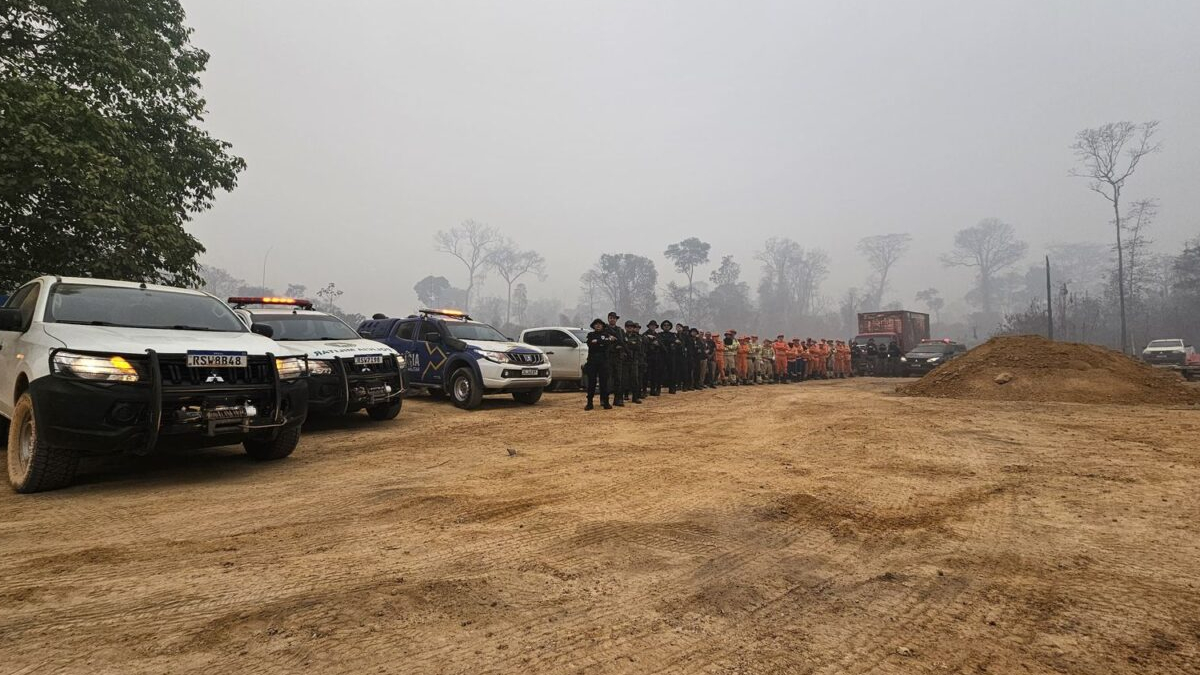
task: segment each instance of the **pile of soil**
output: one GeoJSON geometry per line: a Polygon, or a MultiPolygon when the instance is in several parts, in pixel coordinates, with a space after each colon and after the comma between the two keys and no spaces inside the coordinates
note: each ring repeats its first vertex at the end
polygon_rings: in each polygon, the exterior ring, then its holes
{"type": "Polygon", "coordinates": [[[1190,386],[1176,373],[1154,368],[1115,351],[1094,345],[1051,341],[1039,336],[997,337],[940,367],[916,382],[899,388],[900,393],[916,396],[986,400],[1129,404],[1200,404],[1200,389],[1190,386]]]}

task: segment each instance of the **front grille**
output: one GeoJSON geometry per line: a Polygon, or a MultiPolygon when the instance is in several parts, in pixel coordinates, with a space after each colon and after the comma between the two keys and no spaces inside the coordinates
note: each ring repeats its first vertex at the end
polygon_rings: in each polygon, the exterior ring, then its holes
{"type": "Polygon", "coordinates": [[[510,352],[508,355],[511,362],[526,365],[536,365],[544,362],[544,355],[539,353],[516,353],[510,352]]]}
{"type": "Polygon", "coordinates": [[[249,356],[247,368],[189,368],[186,364],[186,356],[178,355],[159,355],[159,361],[163,385],[167,387],[176,386],[196,386],[211,385],[217,387],[224,385],[273,385],[272,365],[266,356],[249,356]]]}

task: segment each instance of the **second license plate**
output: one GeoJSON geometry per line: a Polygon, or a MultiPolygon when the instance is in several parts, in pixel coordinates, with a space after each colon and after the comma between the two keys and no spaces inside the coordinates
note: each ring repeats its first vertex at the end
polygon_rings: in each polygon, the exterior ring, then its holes
{"type": "Polygon", "coordinates": [[[247,364],[247,354],[243,352],[220,352],[198,351],[188,351],[187,356],[187,367],[192,368],[245,368],[247,364]]]}
{"type": "Polygon", "coordinates": [[[521,371],[522,376],[535,376],[538,374],[538,370],[535,368],[523,368],[521,371]]]}

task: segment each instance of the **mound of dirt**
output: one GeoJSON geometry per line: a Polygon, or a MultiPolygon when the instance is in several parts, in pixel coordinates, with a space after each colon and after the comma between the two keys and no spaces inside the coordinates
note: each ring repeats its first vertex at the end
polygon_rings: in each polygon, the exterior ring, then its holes
{"type": "Polygon", "coordinates": [[[995,338],[929,373],[917,382],[900,387],[898,391],[906,395],[933,397],[988,400],[1129,404],[1200,404],[1200,389],[1188,385],[1175,373],[1153,368],[1115,351],[1094,345],[1051,341],[1039,336],[1012,336],[995,338]]]}

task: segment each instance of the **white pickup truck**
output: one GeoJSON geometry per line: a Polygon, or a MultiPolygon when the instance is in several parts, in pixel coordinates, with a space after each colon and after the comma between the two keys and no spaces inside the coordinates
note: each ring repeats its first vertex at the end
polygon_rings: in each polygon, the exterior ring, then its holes
{"type": "Polygon", "coordinates": [[[0,422],[8,421],[7,466],[10,483],[17,492],[34,492],[66,486],[72,481],[80,456],[124,453],[147,454],[168,439],[173,447],[241,444],[254,459],[286,458],[296,448],[307,412],[307,365],[305,357],[290,355],[271,339],[268,326],[247,327],[223,301],[200,291],[128,282],[46,276],[32,280],[15,291],[0,310],[0,422]]]}

